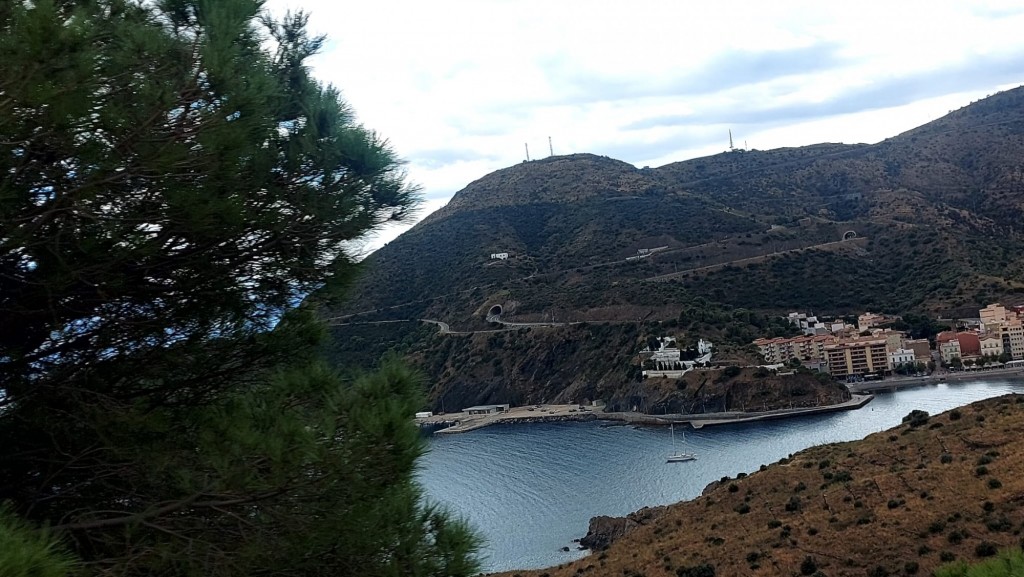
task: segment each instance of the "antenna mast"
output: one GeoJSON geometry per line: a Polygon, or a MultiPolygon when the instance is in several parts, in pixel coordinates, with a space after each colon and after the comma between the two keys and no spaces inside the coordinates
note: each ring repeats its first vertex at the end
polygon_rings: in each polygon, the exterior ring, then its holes
{"type": "Polygon", "coordinates": [[[528,161],[530,160],[529,156],[528,143],[524,143],[524,145],[526,153],[526,161],[528,161]]]}
{"type": "Polygon", "coordinates": [[[734,150],[733,138],[731,133],[731,129],[729,129],[729,147],[730,151],[734,150]]]}
{"type": "Polygon", "coordinates": [[[549,155],[552,156],[553,156],[553,151],[552,140],[550,136],[549,137],[549,155]]]}

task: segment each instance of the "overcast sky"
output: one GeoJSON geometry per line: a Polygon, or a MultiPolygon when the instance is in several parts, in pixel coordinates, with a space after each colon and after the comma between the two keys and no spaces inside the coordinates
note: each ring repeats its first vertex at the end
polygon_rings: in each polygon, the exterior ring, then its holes
{"type": "MultiPolygon", "coordinates": [[[[828,142],[876,142],[924,123],[994,92],[1024,84],[1024,4],[1023,0],[963,1],[732,1],[468,0],[397,1],[269,0],[271,11],[302,8],[311,14],[310,30],[330,37],[324,52],[312,61],[315,76],[340,88],[362,123],[388,138],[427,197],[420,217],[444,205],[454,193],[482,175],[524,160],[527,143],[531,159],[547,156],[550,135],[555,154],[586,152],[610,156],[639,166],[656,166],[727,150],[729,128],[737,146],[764,149],[828,142]]],[[[389,230],[369,244],[376,247],[408,227],[389,230]]]]}

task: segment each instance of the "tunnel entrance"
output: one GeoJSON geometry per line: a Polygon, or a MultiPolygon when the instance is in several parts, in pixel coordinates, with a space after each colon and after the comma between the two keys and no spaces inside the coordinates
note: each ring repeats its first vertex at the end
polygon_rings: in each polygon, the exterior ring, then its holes
{"type": "Polygon", "coordinates": [[[493,305],[489,311],[488,316],[494,317],[502,315],[503,310],[502,305],[493,305]]]}

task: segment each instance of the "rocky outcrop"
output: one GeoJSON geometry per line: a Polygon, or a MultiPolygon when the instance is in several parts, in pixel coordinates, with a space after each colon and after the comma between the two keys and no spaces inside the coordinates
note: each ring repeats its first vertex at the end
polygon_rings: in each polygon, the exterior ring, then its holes
{"type": "Polygon", "coordinates": [[[592,550],[604,550],[615,541],[639,527],[650,523],[664,514],[668,508],[664,506],[657,507],[646,507],[622,517],[615,517],[603,516],[593,517],[590,521],[587,535],[579,541],[581,547],[592,550]]]}

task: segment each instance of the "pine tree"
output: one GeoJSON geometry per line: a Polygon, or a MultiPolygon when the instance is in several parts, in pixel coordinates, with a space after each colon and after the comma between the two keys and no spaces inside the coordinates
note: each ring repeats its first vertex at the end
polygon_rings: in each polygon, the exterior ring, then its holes
{"type": "MultiPolygon", "coordinates": [[[[415,205],[416,193],[385,140],[359,125],[337,91],[313,81],[304,63],[324,42],[305,34],[305,14],[271,20],[258,0],[16,0],[0,3],[0,439],[0,500],[10,507],[0,518],[0,534],[20,535],[39,527],[34,550],[60,572],[71,552],[89,575],[463,575],[474,571],[475,540],[464,525],[424,502],[412,472],[422,448],[410,415],[419,405],[417,376],[390,359],[373,375],[340,375],[325,368],[316,355],[324,334],[308,295],[336,299],[358,267],[346,252],[348,244],[387,221],[405,219],[415,205]]],[[[0,543],[0,561],[16,547],[13,539],[0,543]]]]}

